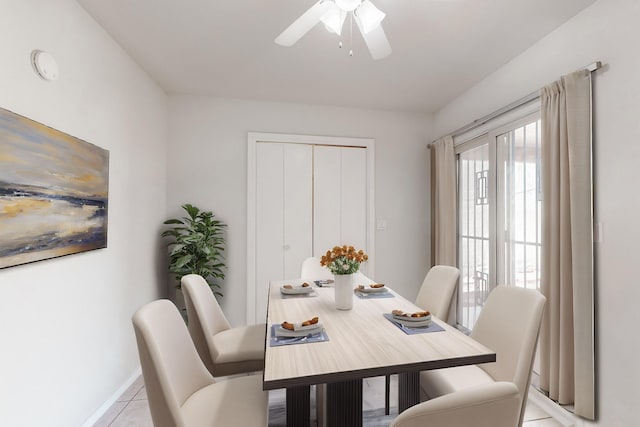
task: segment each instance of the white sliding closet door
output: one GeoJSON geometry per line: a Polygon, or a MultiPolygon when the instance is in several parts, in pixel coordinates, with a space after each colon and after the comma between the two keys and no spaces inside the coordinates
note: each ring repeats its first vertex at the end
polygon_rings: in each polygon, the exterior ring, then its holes
{"type": "MultiPolygon", "coordinates": [[[[302,263],[309,256],[320,256],[336,245],[350,245],[374,255],[374,232],[372,225],[374,209],[373,190],[374,141],[370,139],[258,133],[249,133],[248,150],[247,228],[247,323],[264,323],[269,282],[273,280],[294,279],[299,277],[302,263]]],[[[362,265],[364,274],[374,274],[374,259],[362,265]]]]}
{"type": "MultiPolygon", "coordinates": [[[[367,168],[366,149],[361,147],[346,147],[314,146],[314,206],[313,213],[314,219],[313,234],[314,256],[320,256],[333,247],[344,244],[351,245],[359,249],[367,250],[367,168]]],[[[364,272],[366,264],[362,265],[364,272]]]]}
{"type": "Polygon", "coordinates": [[[282,277],[286,278],[299,277],[301,265],[312,249],[312,239],[311,232],[313,224],[313,199],[312,189],[310,183],[312,179],[312,146],[299,144],[284,144],[284,156],[285,160],[284,177],[284,222],[284,265],[282,277]]]}
{"type": "Polygon", "coordinates": [[[314,147],[314,178],[313,182],[314,190],[314,241],[313,256],[320,256],[333,247],[341,243],[341,214],[340,209],[341,187],[341,156],[339,147],[314,147]]]}
{"type": "Polygon", "coordinates": [[[313,147],[309,145],[274,143],[257,143],[256,179],[256,256],[256,319],[261,322],[266,316],[266,305],[269,281],[275,278],[294,278],[299,276],[301,264],[312,250],[312,165],[313,147]]]}

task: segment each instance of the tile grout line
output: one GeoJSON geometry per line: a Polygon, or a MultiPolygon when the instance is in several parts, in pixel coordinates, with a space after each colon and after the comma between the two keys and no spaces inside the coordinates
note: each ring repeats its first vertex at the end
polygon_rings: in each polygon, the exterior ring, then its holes
{"type": "Polygon", "coordinates": [[[552,419],[554,418],[550,416],[546,416],[548,417],[536,418],[528,420],[523,423],[523,426],[528,424],[529,423],[534,423],[543,420],[552,419]]]}
{"type": "Polygon", "coordinates": [[[112,425],[118,418],[122,413],[127,406],[129,405],[130,401],[127,401],[126,405],[122,407],[122,408],[113,419],[109,422],[107,427],[113,426],[112,425]]]}
{"type": "MultiPolygon", "coordinates": [[[[110,422],[109,422],[107,427],[111,427],[112,425],[129,405],[133,400],[136,395],[144,388],[143,384],[135,393],[133,393],[131,398],[127,400],[119,400],[116,402],[126,402],[125,406],[122,407],[122,408],[110,422]]],[[[127,393],[125,391],[123,394],[127,393]]]]}

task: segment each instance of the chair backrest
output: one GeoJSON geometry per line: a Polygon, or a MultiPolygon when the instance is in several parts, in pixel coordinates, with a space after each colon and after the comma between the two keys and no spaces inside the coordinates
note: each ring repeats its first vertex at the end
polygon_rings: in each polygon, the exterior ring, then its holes
{"type": "Polygon", "coordinates": [[[429,270],[423,282],[415,301],[416,305],[421,308],[427,310],[440,319],[446,321],[448,316],[451,303],[457,284],[460,272],[456,267],[441,265],[436,265],[429,270]]]}
{"type": "MultiPolygon", "coordinates": [[[[471,333],[471,337],[496,352],[498,361],[492,363],[477,365],[497,381],[506,381],[513,382],[521,393],[523,409],[526,402],[537,341],[539,333],[546,298],[538,291],[516,287],[498,286],[490,293],[471,333]]],[[[521,426],[524,410],[521,410],[521,426]]]]}
{"type": "Polygon", "coordinates": [[[218,351],[213,343],[211,339],[214,335],[231,327],[208,284],[202,276],[195,274],[190,274],[182,277],[181,284],[187,310],[188,325],[188,329],[192,339],[199,354],[209,371],[213,373],[213,361],[218,355],[218,351]]]}
{"type": "Polygon", "coordinates": [[[333,275],[330,270],[326,267],[320,265],[320,258],[316,257],[310,257],[305,259],[302,264],[300,277],[305,280],[311,280],[309,281],[320,280],[333,279],[333,275]]]}
{"type": "Polygon", "coordinates": [[[132,318],[149,405],[154,427],[184,427],[184,422],[180,409],[182,405],[194,392],[215,382],[198,356],[181,315],[173,303],[167,300],[158,300],[147,304],[138,310],[132,318]]]}

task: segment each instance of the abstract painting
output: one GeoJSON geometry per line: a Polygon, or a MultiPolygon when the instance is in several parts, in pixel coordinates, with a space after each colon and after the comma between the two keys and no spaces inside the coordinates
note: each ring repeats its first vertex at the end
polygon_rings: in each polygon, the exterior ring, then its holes
{"type": "Polygon", "coordinates": [[[107,247],[107,227],[109,152],[101,148],[4,109],[0,108],[0,268],[107,247]]]}

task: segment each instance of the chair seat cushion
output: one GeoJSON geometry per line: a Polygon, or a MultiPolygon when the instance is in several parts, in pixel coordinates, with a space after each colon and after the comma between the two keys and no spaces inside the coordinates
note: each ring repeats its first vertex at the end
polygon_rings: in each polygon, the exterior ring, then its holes
{"type": "Polygon", "coordinates": [[[214,366],[213,370],[215,376],[225,376],[262,370],[264,366],[264,357],[265,335],[266,325],[264,324],[246,326],[231,328],[220,332],[212,337],[212,345],[217,349],[218,355],[213,361],[214,366]]]}
{"type": "Polygon", "coordinates": [[[266,426],[268,422],[268,393],[262,390],[262,377],[258,375],[251,375],[217,382],[199,390],[190,396],[180,409],[186,427],[266,426]]]}
{"type": "Polygon", "coordinates": [[[432,399],[441,396],[466,388],[495,382],[493,378],[487,374],[484,370],[473,364],[468,366],[464,366],[426,371],[421,372],[420,377],[420,385],[422,394],[428,399],[432,399]]]}
{"type": "Polygon", "coordinates": [[[391,425],[391,427],[433,427],[437,426],[448,427],[518,427],[520,407],[519,393],[515,384],[508,382],[496,382],[488,384],[472,387],[432,399],[413,406],[400,414],[391,425]]]}

